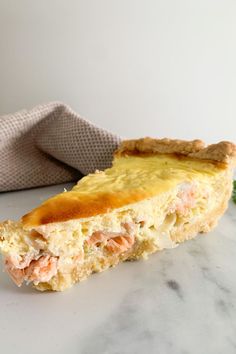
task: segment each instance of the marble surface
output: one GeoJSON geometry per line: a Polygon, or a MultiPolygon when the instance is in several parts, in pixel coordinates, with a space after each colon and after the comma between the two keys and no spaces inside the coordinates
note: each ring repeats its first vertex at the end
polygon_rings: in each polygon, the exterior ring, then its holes
{"type": "MultiPolygon", "coordinates": [[[[181,245],[177,249],[163,251],[150,256],[148,260],[123,264],[111,270],[93,276],[88,280],[63,293],[39,293],[26,286],[18,288],[9,280],[5,273],[0,274],[0,352],[6,354],[21,353],[28,354],[46,353],[95,354],[161,353],[190,354],[232,354],[236,352],[236,206],[231,203],[228,210],[221,220],[217,228],[206,237],[202,235],[193,240],[181,245]]],[[[63,190],[64,185],[31,190],[0,194],[0,219],[16,219],[50,195],[63,190]]]]}

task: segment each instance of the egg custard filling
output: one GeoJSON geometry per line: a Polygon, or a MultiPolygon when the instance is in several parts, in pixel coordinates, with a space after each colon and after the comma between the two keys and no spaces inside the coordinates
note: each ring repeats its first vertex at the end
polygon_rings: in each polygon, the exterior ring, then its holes
{"type": "Polygon", "coordinates": [[[232,191],[232,172],[236,154],[235,144],[229,143],[220,143],[215,145],[223,151],[221,159],[217,161],[213,150],[204,156],[196,157],[206,147],[192,147],[197,142],[191,142],[191,149],[185,147],[186,151],[178,152],[178,147],[171,153],[156,146],[164,143],[156,139],[146,140],[134,140],[129,148],[125,142],[115,153],[112,167],[102,171],[97,171],[81,179],[73,189],[52,197],[26,215],[19,222],[7,221],[0,224],[0,248],[4,258],[5,268],[15,283],[19,286],[24,282],[31,283],[39,290],[54,290],[61,291],[86,278],[92,273],[102,271],[123,261],[144,258],[156,251],[175,247],[180,243],[194,237],[200,232],[207,232],[213,228],[225,210],[232,191]],[[227,144],[230,144],[230,152],[227,144]]]}

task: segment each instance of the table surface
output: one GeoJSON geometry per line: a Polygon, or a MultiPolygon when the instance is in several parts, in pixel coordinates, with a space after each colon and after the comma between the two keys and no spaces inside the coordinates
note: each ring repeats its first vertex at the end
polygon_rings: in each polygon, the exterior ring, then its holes
{"type": "MultiPolygon", "coordinates": [[[[124,263],[113,269],[92,276],[87,280],[62,293],[40,293],[25,285],[18,289],[5,274],[1,273],[0,284],[0,333],[1,353],[7,354],[14,353],[35,354],[40,353],[75,354],[82,353],[111,354],[142,353],[209,354],[236,353],[236,308],[235,304],[236,292],[236,269],[235,265],[236,247],[235,227],[236,223],[236,206],[230,203],[229,209],[220,221],[217,228],[206,236],[202,235],[172,250],[167,250],[153,255],[146,261],[124,263]]],[[[0,194],[0,219],[16,219],[48,197],[70,187],[69,184],[50,187],[0,194]]]]}

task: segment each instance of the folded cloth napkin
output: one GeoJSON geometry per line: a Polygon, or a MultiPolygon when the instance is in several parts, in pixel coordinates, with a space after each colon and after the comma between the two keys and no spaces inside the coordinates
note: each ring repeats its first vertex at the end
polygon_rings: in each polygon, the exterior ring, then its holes
{"type": "Polygon", "coordinates": [[[97,169],[101,170],[107,168],[111,165],[113,151],[116,149],[121,139],[117,136],[103,129],[98,127],[87,120],[81,117],[66,105],[59,102],[52,102],[50,103],[38,106],[30,110],[24,110],[13,114],[5,115],[0,117],[0,191],[6,191],[67,182],[77,180],[83,175],[93,172],[97,169]]]}

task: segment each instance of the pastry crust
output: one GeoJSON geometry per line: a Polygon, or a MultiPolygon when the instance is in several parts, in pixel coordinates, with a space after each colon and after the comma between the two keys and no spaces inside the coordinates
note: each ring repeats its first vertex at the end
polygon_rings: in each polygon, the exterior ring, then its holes
{"type": "Polygon", "coordinates": [[[126,154],[131,155],[136,155],[141,153],[156,154],[170,154],[181,155],[196,159],[208,160],[210,161],[236,165],[236,145],[230,142],[226,141],[222,141],[216,144],[212,144],[207,146],[205,144],[202,140],[195,140],[189,141],[174,139],[170,139],[166,138],[162,139],[156,139],[148,137],[138,139],[124,140],[114,154],[116,156],[121,156],[126,154]]]}

